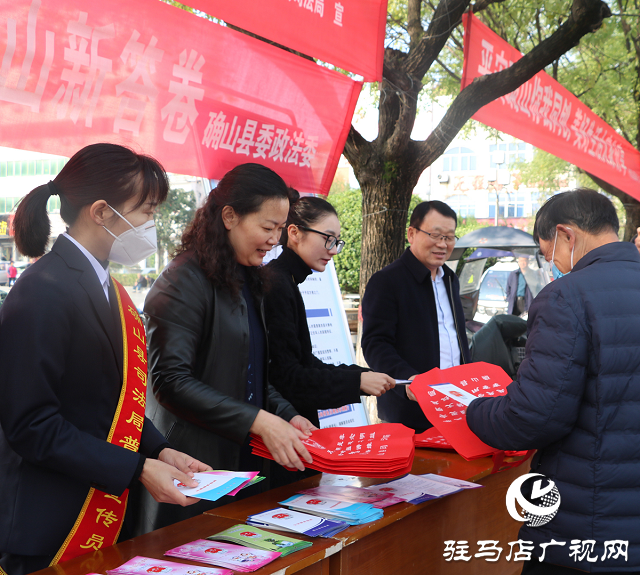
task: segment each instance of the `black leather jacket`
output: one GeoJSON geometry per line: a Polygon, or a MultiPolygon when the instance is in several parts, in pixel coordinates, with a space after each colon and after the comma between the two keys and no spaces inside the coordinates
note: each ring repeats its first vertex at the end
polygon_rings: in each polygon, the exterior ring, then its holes
{"type": "MultiPolygon", "coordinates": [[[[149,376],[157,403],[151,400],[147,410],[150,418],[173,446],[218,469],[237,469],[242,445],[260,408],[244,402],[249,352],[249,327],[245,300],[234,301],[225,290],[214,288],[205,275],[192,251],[177,256],[163,272],[150,290],[144,306],[149,340],[149,376]]],[[[288,421],[298,413],[269,383],[264,384],[265,409],[288,421]]],[[[262,302],[259,309],[264,325],[264,313],[262,302]]]]}

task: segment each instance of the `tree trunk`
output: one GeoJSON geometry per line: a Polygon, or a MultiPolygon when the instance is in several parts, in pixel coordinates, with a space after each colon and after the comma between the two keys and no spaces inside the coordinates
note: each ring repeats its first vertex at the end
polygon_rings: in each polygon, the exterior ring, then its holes
{"type": "MultiPolygon", "coordinates": [[[[352,126],[343,152],[353,168],[363,194],[363,222],[360,285],[361,297],[371,275],[401,255],[405,241],[407,212],[412,192],[422,172],[443,153],[465,123],[482,106],[515,90],[578,43],[583,36],[599,28],[603,20],[611,15],[609,7],[600,0],[573,0],[570,13],[554,33],[510,67],[499,72],[477,78],[457,96],[440,123],[425,141],[411,141],[422,80],[444,46],[471,0],[440,0],[428,29],[422,33],[419,19],[421,0],[407,0],[411,17],[409,53],[390,48],[385,49],[383,80],[380,85],[380,100],[377,138],[371,142],[364,139],[352,126]]],[[[501,0],[487,0],[480,4],[484,7],[501,0]]]]}
{"type": "Polygon", "coordinates": [[[407,184],[399,177],[380,178],[377,182],[370,182],[362,191],[362,241],[363,251],[367,249],[367,257],[362,259],[360,277],[360,293],[363,294],[367,283],[372,274],[397,259],[404,250],[404,234],[398,234],[398,230],[404,230],[406,226],[409,205],[413,186],[407,184]]]}

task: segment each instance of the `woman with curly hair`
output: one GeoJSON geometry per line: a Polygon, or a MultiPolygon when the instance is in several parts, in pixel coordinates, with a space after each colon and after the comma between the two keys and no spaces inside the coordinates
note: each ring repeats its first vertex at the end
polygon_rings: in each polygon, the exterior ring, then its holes
{"type": "MultiPolygon", "coordinates": [[[[289,204],[286,184],[274,171],[257,164],[243,164],[228,172],[212,192],[184,234],[176,257],[156,280],[146,299],[144,310],[148,320],[149,354],[149,372],[157,404],[148,406],[150,417],[171,443],[208,462],[214,469],[259,470],[264,461],[251,455],[248,443],[249,432],[260,436],[278,464],[304,470],[303,460],[312,461],[302,441],[314,427],[293,408],[269,383],[267,378],[268,348],[262,299],[263,287],[259,267],[267,253],[278,241],[287,219],[289,204]]],[[[217,505],[204,501],[186,509],[175,510],[149,501],[141,530],[155,529],[200,513],[217,505]]]]}

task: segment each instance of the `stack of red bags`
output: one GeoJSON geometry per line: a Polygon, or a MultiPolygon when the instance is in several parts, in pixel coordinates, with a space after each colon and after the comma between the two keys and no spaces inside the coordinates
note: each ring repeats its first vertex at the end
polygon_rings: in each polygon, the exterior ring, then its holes
{"type": "MultiPolygon", "coordinates": [[[[313,463],[304,465],[319,471],[333,474],[388,478],[406,474],[411,471],[415,449],[413,438],[415,432],[401,424],[391,423],[383,423],[376,425],[357,427],[336,427],[317,430],[310,437],[303,441],[313,459],[313,463]]],[[[273,459],[259,436],[252,435],[251,442],[253,453],[268,459],[273,459]]]]}

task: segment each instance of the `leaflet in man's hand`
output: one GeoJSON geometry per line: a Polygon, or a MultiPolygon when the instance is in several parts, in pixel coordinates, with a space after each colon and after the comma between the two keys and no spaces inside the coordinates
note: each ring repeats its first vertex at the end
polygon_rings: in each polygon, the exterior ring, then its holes
{"type": "Polygon", "coordinates": [[[507,386],[513,381],[500,367],[484,362],[475,362],[443,370],[436,368],[415,377],[410,387],[426,417],[458,453],[467,460],[492,455],[500,451],[485,444],[469,429],[466,419],[466,409],[473,399],[484,397],[498,397],[507,394],[507,386]]]}

